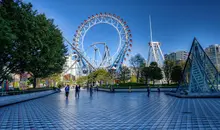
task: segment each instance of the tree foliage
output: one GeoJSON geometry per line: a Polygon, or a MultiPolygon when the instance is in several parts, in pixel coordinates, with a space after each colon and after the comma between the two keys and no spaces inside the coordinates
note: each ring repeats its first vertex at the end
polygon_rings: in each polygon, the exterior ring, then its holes
{"type": "Polygon", "coordinates": [[[131,78],[131,73],[130,69],[126,66],[122,66],[120,69],[119,78],[119,80],[123,82],[124,83],[131,78]]]}
{"type": "Polygon", "coordinates": [[[17,17],[19,17],[22,10],[18,8],[18,3],[15,3],[11,0],[4,0],[0,1],[0,45],[0,83],[4,80],[2,79],[7,79],[7,77],[10,73],[16,71],[19,66],[19,61],[18,56],[19,58],[19,52],[17,48],[18,44],[17,42],[18,40],[17,34],[16,34],[18,30],[18,21],[17,17]],[[16,57],[18,58],[13,58],[16,57]]]}
{"type": "Polygon", "coordinates": [[[76,80],[76,82],[77,84],[82,86],[86,84],[87,84],[88,80],[88,76],[82,76],[80,77],[76,80]]]}
{"type": "Polygon", "coordinates": [[[169,60],[165,60],[164,63],[163,68],[166,80],[168,84],[169,85],[171,78],[172,68],[174,67],[175,63],[173,61],[169,60]]]}
{"type": "Polygon", "coordinates": [[[182,70],[183,70],[185,66],[186,63],[187,62],[182,60],[180,61],[176,64],[182,68],[182,70]]]}
{"type": "Polygon", "coordinates": [[[149,77],[151,80],[152,82],[153,80],[153,86],[155,82],[155,80],[159,80],[163,79],[162,70],[159,68],[157,63],[155,62],[151,62],[150,66],[149,67],[149,74],[150,72],[149,77]]]}
{"type": "Polygon", "coordinates": [[[104,69],[99,69],[93,72],[88,75],[88,81],[89,83],[100,82],[98,83],[102,82],[107,83],[107,82],[111,82],[112,81],[112,77],[110,73],[104,69]]]}
{"type": "Polygon", "coordinates": [[[143,57],[139,54],[134,55],[136,56],[131,57],[131,59],[129,61],[132,67],[134,72],[135,72],[137,80],[138,83],[139,81],[139,79],[141,75],[141,70],[145,65],[145,61],[143,57]]]}
{"type": "MultiPolygon", "coordinates": [[[[39,78],[46,77],[54,73],[61,73],[65,62],[65,57],[66,49],[63,43],[63,40],[62,35],[59,29],[53,24],[53,20],[50,20],[46,19],[45,15],[37,15],[36,18],[36,22],[40,29],[35,28],[35,36],[38,36],[38,41],[35,42],[35,44],[40,45],[42,46],[35,46],[29,47],[29,48],[32,53],[29,53],[30,57],[27,62],[28,62],[27,68],[26,68],[28,72],[31,72],[35,78],[39,78]]],[[[35,39],[33,39],[34,43],[35,39]]]]}
{"type": "Polygon", "coordinates": [[[39,14],[32,9],[32,5],[29,3],[27,4],[20,1],[6,0],[2,0],[0,6],[0,53],[2,54],[0,57],[0,81],[4,80],[7,75],[11,73],[22,73],[26,71],[31,73],[35,80],[34,87],[36,86],[36,78],[44,78],[55,73],[61,73],[62,69],[65,62],[65,55],[67,50],[63,43],[63,40],[61,32],[58,27],[54,25],[53,20],[49,19],[48,20],[44,14],[39,14]]]}
{"type": "Polygon", "coordinates": [[[49,77],[48,78],[58,83],[62,82],[61,81],[61,73],[55,73],[53,74],[49,77]]]}
{"type": "Polygon", "coordinates": [[[130,82],[135,83],[137,82],[137,79],[135,75],[132,75],[130,79],[130,82]]]}
{"type": "Polygon", "coordinates": [[[178,65],[177,65],[175,66],[174,66],[172,70],[171,77],[172,81],[177,83],[178,82],[180,81],[182,72],[182,67],[178,65]]]}
{"type": "Polygon", "coordinates": [[[150,77],[151,71],[150,73],[150,68],[148,67],[144,67],[141,72],[141,75],[144,80],[146,84],[148,84],[148,80],[150,77]]]}

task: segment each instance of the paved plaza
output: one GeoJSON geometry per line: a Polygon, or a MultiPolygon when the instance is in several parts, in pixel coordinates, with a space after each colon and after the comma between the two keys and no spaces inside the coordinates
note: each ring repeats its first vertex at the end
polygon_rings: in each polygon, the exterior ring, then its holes
{"type": "Polygon", "coordinates": [[[86,129],[108,129],[110,130],[115,129],[220,129],[220,99],[182,99],[165,95],[164,93],[151,93],[149,97],[146,92],[134,93],[117,93],[95,92],[91,95],[85,90],[81,90],[79,99],[74,98],[74,92],[72,90],[68,101],[65,98],[63,92],[41,98],[20,103],[0,108],[0,129],[86,129]]]}

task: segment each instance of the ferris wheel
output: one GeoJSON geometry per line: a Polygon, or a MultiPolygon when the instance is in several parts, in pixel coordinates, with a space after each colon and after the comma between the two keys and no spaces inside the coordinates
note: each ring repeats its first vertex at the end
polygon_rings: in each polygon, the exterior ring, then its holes
{"type": "Polygon", "coordinates": [[[115,14],[105,13],[101,13],[99,14],[93,15],[89,17],[81,23],[75,33],[73,40],[72,47],[74,51],[74,54],[76,54],[75,59],[79,62],[81,67],[84,72],[84,73],[95,70],[100,67],[107,69],[112,69],[119,70],[120,67],[124,60],[126,60],[126,56],[129,56],[129,52],[131,51],[132,43],[132,35],[128,25],[127,24],[120,16],[116,16],[115,14]],[[88,31],[93,27],[99,24],[106,24],[110,25],[115,28],[119,36],[118,47],[116,51],[111,56],[110,53],[111,48],[106,44],[108,43],[94,43],[89,46],[93,47],[96,53],[98,49],[95,45],[100,44],[104,45],[105,51],[102,55],[101,61],[99,62],[91,58],[91,56],[86,52],[86,48],[84,48],[84,39],[88,31]]]}

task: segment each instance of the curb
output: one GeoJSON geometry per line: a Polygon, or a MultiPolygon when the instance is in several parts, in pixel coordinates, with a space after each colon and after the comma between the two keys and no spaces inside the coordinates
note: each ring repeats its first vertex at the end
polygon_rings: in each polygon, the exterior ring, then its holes
{"type": "Polygon", "coordinates": [[[40,98],[51,95],[52,94],[59,92],[55,90],[48,90],[46,91],[36,92],[27,94],[23,94],[19,95],[8,96],[0,97],[0,107],[8,106],[10,105],[19,103],[27,101],[32,100],[39,98],[40,98]]]}
{"type": "MultiPolygon", "coordinates": [[[[128,88],[125,89],[115,88],[114,91],[112,91],[108,88],[99,88],[98,91],[106,92],[110,92],[113,93],[111,92],[115,93],[113,92],[118,93],[125,93],[140,92],[148,92],[147,89],[148,88],[138,89],[126,89],[128,88]]],[[[164,88],[159,91],[161,92],[169,92],[173,89],[171,88],[164,88]]],[[[151,89],[150,92],[160,92],[156,89],[158,88],[153,88],[155,89],[151,89]]]]}
{"type": "Polygon", "coordinates": [[[167,92],[164,94],[171,96],[179,98],[220,98],[220,93],[214,94],[205,94],[201,95],[203,94],[197,95],[183,95],[176,93],[171,92],[167,92]]]}

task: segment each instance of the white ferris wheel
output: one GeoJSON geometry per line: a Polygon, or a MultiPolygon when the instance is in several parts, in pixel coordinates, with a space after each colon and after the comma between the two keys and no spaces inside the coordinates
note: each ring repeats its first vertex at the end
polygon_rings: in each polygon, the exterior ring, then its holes
{"type": "Polygon", "coordinates": [[[79,25],[78,28],[75,33],[72,44],[70,43],[72,47],[75,61],[78,61],[73,63],[78,66],[77,72],[78,70],[79,72],[78,73],[82,74],[86,74],[90,72],[99,68],[104,68],[108,70],[114,69],[114,70],[118,71],[120,68],[124,60],[126,60],[126,56],[129,56],[129,52],[131,51],[132,43],[132,35],[128,25],[127,24],[120,16],[116,16],[115,14],[105,13],[102,13],[94,15],[91,16],[86,20],[79,25]],[[116,51],[111,56],[110,53],[111,48],[106,44],[108,43],[100,42],[96,42],[92,43],[89,47],[94,49],[94,57],[91,57],[91,55],[87,54],[87,49],[89,48],[85,48],[84,43],[84,39],[88,31],[93,27],[99,24],[106,24],[110,25],[115,28],[119,36],[118,47],[116,51]],[[96,46],[98,45],[102,45],[104,49],[103,48],[104,52],[100,53],[100,49],[96,46]],[[101,58],[96,58],[99,57],[101,58]]]}

